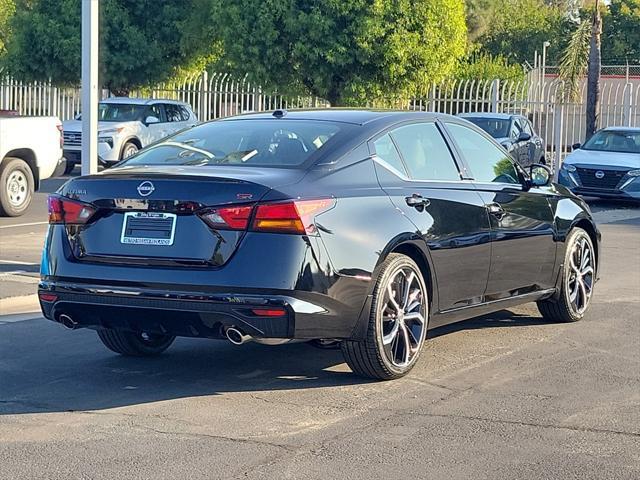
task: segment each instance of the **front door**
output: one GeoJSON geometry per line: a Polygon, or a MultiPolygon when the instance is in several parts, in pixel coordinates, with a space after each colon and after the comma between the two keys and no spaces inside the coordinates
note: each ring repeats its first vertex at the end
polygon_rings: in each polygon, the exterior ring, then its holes
{"type": "Polygon", "coordinates": [[[448,123],[446,127],[455,139],[455,143],[470,169],[477,189],[487,210],[491,223],[492,243],[491,268],[484,301],[492,301],[550,288],[554,285],[553,271],[556,251],[554,216],[547,198],[547,188],[535,188],[525,191],[522,184],[522,174],[513,163],[509,156],[492,141],[482,134],[463,125],[448,123]]]}
{"type": "Polygon", "coordinates": [[[433,121],[408,124],[395,128],[371,142],[379,181],[394,205],[409,218],[428,247],[435,273],[439,294],[435,309],[444,311],[481,303],[486,286],[490,261],[490,228],[489,219],[482,200],[472,183],[461,179],[461,175],[451,151],[442,135],[439,127],[433,121]]]}

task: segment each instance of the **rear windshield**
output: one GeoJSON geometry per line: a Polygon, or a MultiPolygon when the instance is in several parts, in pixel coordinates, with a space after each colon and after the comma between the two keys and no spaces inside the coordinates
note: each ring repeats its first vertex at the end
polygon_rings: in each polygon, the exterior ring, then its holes
{"type": "Polygon", "coordinates": [[[290,167],[300,166],[316,152],[324,147],[331,139],[348,125],[324,121],[275,119],[271,120],[248,120],[219,121],[201,125],[181,132],[143,150],[137,155],[128,159],[125,165],[188,165],[192,166],[227,165],[290,167]]]}
{"type": "Polygon", "coordinates": [[[582,148],[586,150],[605,151],[624,153],[640,153],[640,131],[627,131],[601,130],[594,135],[586,142],[582,148]]]}
{"type": "Polygon", "coordinates": [[[510,120],[506,119],[481,118],[479,117],[466,117],[465,119],[475,124],[494,138],[502,138],[509,137],[510,120]]]}

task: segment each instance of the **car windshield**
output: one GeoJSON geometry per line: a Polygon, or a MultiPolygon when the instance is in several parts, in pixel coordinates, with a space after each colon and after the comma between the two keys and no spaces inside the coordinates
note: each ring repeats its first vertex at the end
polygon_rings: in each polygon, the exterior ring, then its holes
{"type": "Polygon", "coordinates": [[[465,119],[473,123],[488,133],[494,138],[504,138],[509,136],[510,120],[506,119],[487,118],[477,117],[465,117],[465,119]]]}
{"type": "Polygon", "coordinates": [[[603,151],[607,151],[623,153],[636,153],[640,154],[640,131],[608,130],[601,130],[594,135],[586,142],[582,148],[586,150],[603,151]]]}
{"type": "Polygon", "coordinates": [[[215,121],[179,133],[147,148],[125,162],[126,165],[189,165],[193,166],[228,165],[265,166],[280,167],[297,167],[303,164],[312,154],[321,149],[340,131],[347,129],[348,125],[324,121],[275,119],[271,120],[247,120],[215,121]]]}
{"type": "Polygon", "coordinates": [[[147,107],[145,105],[133,104],[109,103],[100,103],[98,109],[98,120],[102,122],[116,122],[135,121],[142,120],[143,115],[147,107]]]}

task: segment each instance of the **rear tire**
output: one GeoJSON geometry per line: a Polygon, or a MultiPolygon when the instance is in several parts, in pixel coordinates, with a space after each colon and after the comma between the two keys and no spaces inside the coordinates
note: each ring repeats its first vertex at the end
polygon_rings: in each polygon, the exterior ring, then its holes
{"type": "Polygon", "coordinates": [[[538,309],[545,319],[554,322],[575,322],[581,320],[589,308],[596,276],[596,263],[595,252],[592,241],[586,231],[580,228],[574,228],[567,238],[561,290],[558,298],[551,298],[537,302],[538,309]]]}
{"type": "Polygon", "coordinates": [[[32,200],[34,192],[34,179],[33,174],[28,164],[22,159],[10,157],[6,157],[0,165],[0,216],[8,216],[13,217],[23,215],[28,208],[32,200]]]}
{"type": "Polygon", "coordinates": [[[393,253],[389,255],[382,265],[374,290],[368,327],[365,339],[361,341],[353,341],[349,340],[342,342],[341,347],[345,360],[355,374],[365,377],[384,380],[396,379],[406,375],[414,366],[418,359],[426,337],[428,313],[428,295],[425,282],[419,268],[413,260],[407,256],[393,253]]]}
{"type": "Polygon", "coordinates": [[[100,329],[97,332],[100,339],[107,348],[116,353],[127,356],[153,356],[158,355],[165,351],[175,340],[174,336],[155,334],[138,333],[109,329],[100,329]]]}

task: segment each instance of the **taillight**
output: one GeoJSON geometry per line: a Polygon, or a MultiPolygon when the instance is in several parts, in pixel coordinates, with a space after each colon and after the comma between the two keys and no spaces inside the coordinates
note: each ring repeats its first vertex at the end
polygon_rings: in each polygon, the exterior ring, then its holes
{"type": "Polygon", "coordinates": [[[300,200],[284,202],[261,204],[257,206],[256,211],[252,225],[252,230],[279,233],[310,234],[316,234],[316,229],[314,222],[315,216],[323,212],[332,208],[335,204],[335,199],[300,200]]]}
{"type": "Polygon", "coordinates": [[[72,225],[85,224],[95,214],[96,210],[92,205],[79,201],[56,195],[49,195],[48,200],[49,224],[61,224],[72,225]]]}
{"type": "Polygon", "coordinates": [[[60,148],[63,148],[64,144],[63,127],[63,125],[62,124],[58,124],[56,125],[58,132],[59,130],[59,142],[60,148]]]}
{"type": "Polygon", "coordinates": [[[253,207],[252,204],[248,206],[238,206],[214,208],[206,210],[200,214],[200,217],[210,226],[217,229],[238,230],[246,230],[253,207]]]}

